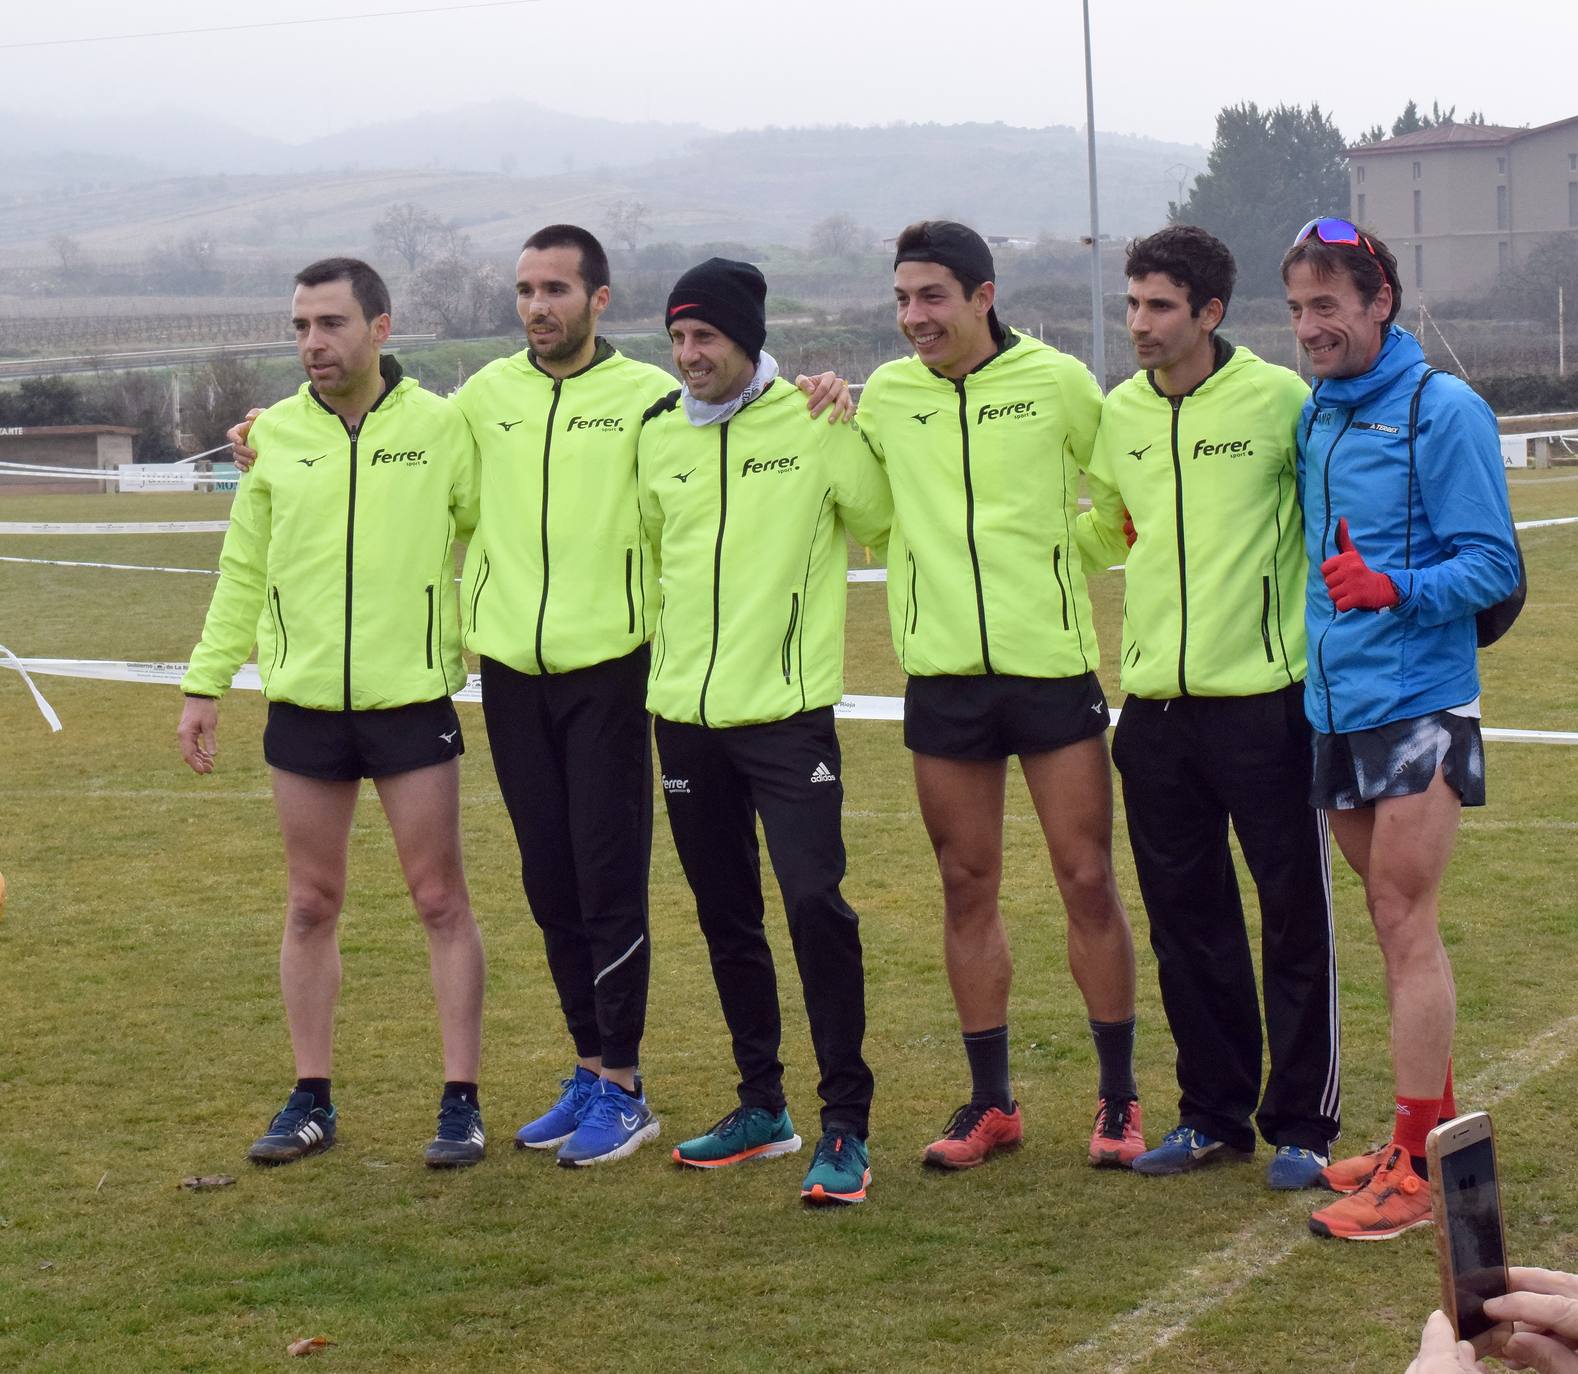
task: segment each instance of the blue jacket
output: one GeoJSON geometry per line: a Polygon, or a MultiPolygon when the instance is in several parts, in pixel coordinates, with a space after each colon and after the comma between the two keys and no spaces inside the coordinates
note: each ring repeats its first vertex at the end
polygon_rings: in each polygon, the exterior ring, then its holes
{"type": "Polygon", "coordinates": [[[1518,582],[1518,562],[1495,418],[1485,403],[1460,379],[1445,374],[1432,377],[1420,397],[1413,479],[1409,479],[1409,405],[1427,365],[1415,337],[1393,325],[1371,370],[1359,376],[1319,381],[1304,409],[1299,432],[1298,477],[1309,566],[1305,603],[1310,653],[1304,700],[1309,720],[1322,733],[1347,733],[1462,705],[1479,695],[1474,615],[1510,595],[1518,582]],[[1335,611],[1319,567],[1336,553],[1336,523],[1346,516],[1353,543],[1370,568],[1388,574],[1401,598],[1391,611],[1335,611]]]}

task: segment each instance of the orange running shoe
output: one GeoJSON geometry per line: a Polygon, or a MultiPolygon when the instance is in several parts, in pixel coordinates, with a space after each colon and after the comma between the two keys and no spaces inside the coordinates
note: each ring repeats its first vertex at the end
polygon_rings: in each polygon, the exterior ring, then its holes
{"type": "Polygon", "coordinates": [[[1364,1187],[1384,1161],[1388,1146],[1383,1144],[1366,1153],[1335,1161],[1321,1171],[1321,1183],[1331,1191],[1342,1194],[1350,1194],[1364,1187]]]}
{"type": "Polygon", "coordinates": [[[1433,1220],[1430,1194],[1426,1181],[1415,1172],[1408,1155],[1402,1148],[1394,1144],[1389,1146],[1386,1158],[1364,1187],[1315,1212],[1309,1219],[1310,1230],[1318,1236],[1354,1240],[1387,1240],[1415,1227],[1430,1224],[1433,1220]]]}
{"type": "Polygon", "coordinates": [[[1134,1098],[1114,1099],[1100,1098],[1089,1146],[1089,1163],[1094,1167],[1129,1167],[1135,1158],[1146,1151],[1140,1102],[1134,1098]]]}
{"type": "Polygon", "coordinates": [[[922,1163],[936,1167],[955,1170],[973,1168],[983,1163],[996,1149],[1018,1149],[1023,1139],[1022,1117],[1016,1101],[1007,1114],[999,1108],[966,1103],[954,1113],[942,1137],[926,1147],[922,1163]]]}

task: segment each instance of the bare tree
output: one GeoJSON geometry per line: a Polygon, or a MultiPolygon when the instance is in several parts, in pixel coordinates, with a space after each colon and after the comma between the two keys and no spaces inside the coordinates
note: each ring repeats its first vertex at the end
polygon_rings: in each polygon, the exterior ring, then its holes
{"type": "Polygon", "coordinates": [[[391,204],[373,227],[374,238],[380,249],[392,252],[404,261],[408,270],[413,272],[434,255],[445,242],[446,236],[452,232],[437,215],[411,202],[391,204]]]}
{"type": "Polygon", "coordinates": [[[864,245],[862,229],[847,212],[836,212],[825,217],[812,226],[810,233],[810,245],[813,252],[821,257],[853,258],[864,245]]]}
{"type": "Polygon", "coordinates": [[[80,242],[70,235],[63,232],[58,232],[50,236],[48,243],[49,248],[58,257],[63,274],[70,274],[84,267],[84,254],[80,242]]]}
{"type": "Polygon", "coordinates": [[[642,201],[621,199],[608,206],[606,223],[610,234],[629,251],[634,251],[648,231],[648,208],[642,201]]]}
{"type": "MultiPolygon", "coordinates": [[[[495,306],[501,295],[497,271],[480,267],[458,254],[448,254],[422,269],[413,280],[412,299],[419,312],[434,324],[441,335],[451,338],[470,337],[497,331],[499,312],[495,306]]],[[[509,322],[516,323],[512,307],[509,322]]]]}

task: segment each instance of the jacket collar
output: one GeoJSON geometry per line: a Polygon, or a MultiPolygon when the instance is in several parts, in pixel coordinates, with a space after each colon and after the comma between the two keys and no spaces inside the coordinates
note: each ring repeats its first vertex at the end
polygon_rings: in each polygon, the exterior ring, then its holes
{"type": "MultiPolygon", "coordinates": [[[[1224,368],[1234,355],[1237,348],[1218,332],[1212,336],[1213,352],[1212,367],[1206,376],[1184,395],[1192,395],[1208,385],[1217,374],[1224,368]]],[[[1145,374],[1148,382],[1155,394],[1169,400],[1157,384],[1154,369],[1148,369],[1145,374]]]]}
{"type": "Polygon", "coordinates": [[[1394,323],[1389,327],[1380,352],[1370,370],[1357,376],[1317,380],[1312,391],[1317,408],[1336,407],[1351,409],[1367,403],[1389,388],[1407,373],[1425,361],[1423,351],[1415,337],[1394,323]]]}
{"type": "Polygon", "coordinates": [[[594,351],[591,359],[585,366],[563,379],[555,378],[544,369],[529,349],[525,350],[526,356],[531,367],[550,381],[565,380],[585,375],[594,368],[615,356],[616,350],[603,336],[596,336],[594,343],[594,351]]]}
{"type": "MultiPolygon", "coordinates": [[[[388,396],[392,394],[403,379],[403,370],[399,362],[393,355],[381,353],[379,359],[379,370],[383,385],[383,389],[377,399],[369,409],[369,415],[380,407],[388,396]]],[[[309,382],[308,387],[309,396],[324,410],[337,415],[321,398],[314,387],[309,382]]]]}

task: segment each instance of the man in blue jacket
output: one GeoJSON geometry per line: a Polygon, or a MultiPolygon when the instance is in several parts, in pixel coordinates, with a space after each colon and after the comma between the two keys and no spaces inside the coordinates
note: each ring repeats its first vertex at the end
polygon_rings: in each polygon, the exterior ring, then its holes
{"type": "Polygon", "coordinates": [[[1431,1220],[1424,1139],[1439,1119],[1455,1115],[1449,1073],[1456,1004],[1451,969],[1438,929],[1438,893],[1464,807],[1485,804],[1474,615],[1511,594],[1520,576],[1494,415],[1463,381],[1429,370],[1417,340],[1394,324],[1401,300],[1395,258],[1381,241],[1344,220],[1322,217],[1303,227],[1281,267],[1294,329],[1316,380],[1300,426],[1298,471],[1310,572],[1305,600],[1310,656],[1304,703],[1315,732],[1312,804],[1326,809],[1342,854],[1361,879],[1382,951],[1391,1010],[1396,1112],[1391,1140],[1382,1150],[1330,1165],[1324,1181],[1345,1196],[1309,1218],[1317,1236],[1385,1240],[1431,1220]]]}

